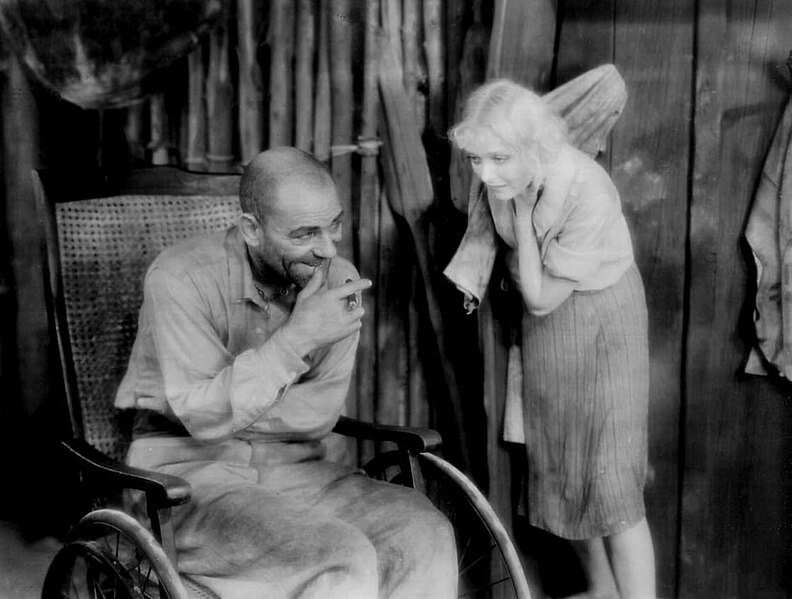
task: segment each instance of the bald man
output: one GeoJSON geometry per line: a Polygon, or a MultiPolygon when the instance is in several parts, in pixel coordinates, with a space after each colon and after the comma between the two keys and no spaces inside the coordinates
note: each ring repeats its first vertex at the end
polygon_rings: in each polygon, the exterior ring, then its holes
{"type": "Polygon", "coordinates": [[[411,490],[371,480],[352,468],[327,460],[327,438],[343,408],[350,381],[363,313],[359,295],[372,285],[335,251],[341,236],[342,210],[332,178],[320,162],[300,150],[283,147],[260,153],[246,168],[240,181],[241,218],[230,230],[191,240],[162,252],[146,274],[138,334],[127,371],[116,398],[116,407],[136,409],[135,429],[127,460],[132,465],[180,476],[192,484],[192,502],[173,511],[179,570],[212,588],[225,599],[266,597],[340,599],[385,597],[438,599],[455,596],[457,575],[453,533],[444,517],[421,495],[411,490]]]}

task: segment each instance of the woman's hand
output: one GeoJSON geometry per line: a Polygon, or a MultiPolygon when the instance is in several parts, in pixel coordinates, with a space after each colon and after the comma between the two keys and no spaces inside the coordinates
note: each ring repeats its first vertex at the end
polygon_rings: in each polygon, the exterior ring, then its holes
{"type": "Polygon", "coordinates": [[[514,229],[515,237],[518,241],[518,245],[529,240],[536,244],[536,235],[533,223],[533,214],[537,199],[537,194],[535,189],[531,186],[521,193],[515,196],[511,201],[512,206],[514,213],[514,229]]]}

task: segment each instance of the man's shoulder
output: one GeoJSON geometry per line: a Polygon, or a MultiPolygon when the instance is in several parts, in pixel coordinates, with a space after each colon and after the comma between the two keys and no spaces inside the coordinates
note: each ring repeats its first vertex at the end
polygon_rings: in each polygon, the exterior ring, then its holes
{"type": "Polygon", "coordinates": [[[199,235],[189,238],[165,249],[156,257],[151,267],[165,270],[176,276],[180,276],[227,263],[228,255],[226,240],[229,234],[229,229],[199,235]]]}

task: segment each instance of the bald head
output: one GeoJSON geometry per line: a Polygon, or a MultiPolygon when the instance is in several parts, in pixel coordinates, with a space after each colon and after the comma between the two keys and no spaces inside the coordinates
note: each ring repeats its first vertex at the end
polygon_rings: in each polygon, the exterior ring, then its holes
{"type": "Polygon", "coordinates": [[[263,221],[269,210],[278,200],[280,187],[287,182],[295,182],[320,189],[334,185],[332,177],[325,166],[310,154],[296,148],[284,146],[270,149],[259,154],[247,164],[240,181],[240,205],[243,211],[252,214],[263,221]]]}

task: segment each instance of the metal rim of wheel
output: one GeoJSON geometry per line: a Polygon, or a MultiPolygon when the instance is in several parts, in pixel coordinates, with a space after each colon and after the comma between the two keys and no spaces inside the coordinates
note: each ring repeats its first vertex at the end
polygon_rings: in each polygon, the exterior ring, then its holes
{"type": "Polygon", "coordinates": [[[432,501],[451,520],[457,535],[460,569],[460,597],[513,597],[517,599],[531,599],[531,594],[522,565],[511,538],[487,499],[468,477],[447,461],[433,454],[423,453],[418,456],[424,478],[427,482],[427,494],[432,501]],[[485,544],[482,538],[475,539],[475,527],[465,526],[466,522],[454,521],[472,514],[477,516],[490,538],[485,544]],[[476,568],[483,569],[487,576],[485,584],[471,571],[476,568]],[[453,487],[442,488],[442,475],[453,483],[453,487]],[[437,490],[431,488],[432,480],[439,484],[437,490]],[[432,497],[437,493],[445,495],[445,504],[442,497],[432,497]],[[463,585],[467,576],[471,579],[467,586],[463,585]],[[461,510],[455,514],[451,510],[461,510]]]}
{"type": "Polygon", "coordinates": [[[154,536],[136,520],[126,513],[111,509],[100,509],[89,513],[78,524],[72,533],[73,540],[65,545],[56,555],[47,572],[42,593],[43,599],[76,599],[82,597],[110,599],[186,599],[188,595],[175,568],[154,536]]]}
{"type": "MultiPolygon", "coordinates": [[[[523,568],[510,536],[486,498],[468,477],[447,461],[433,454],[426,452],[417,455],[426,488],[426,494],[436,507],[446,515],[452,523],[457,539],[460,580],[459,596],[471,599],[479,597],[496,597],[500,599],[531,599],[531,594],[523,568]]],[[[403,462],[403,452],[392,450],[379,454],[363,467],[368,475],[379,480],[410,486],[400,466],[403,462]]]]}

